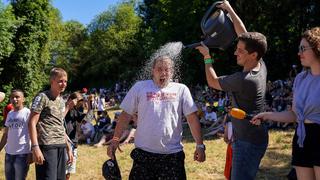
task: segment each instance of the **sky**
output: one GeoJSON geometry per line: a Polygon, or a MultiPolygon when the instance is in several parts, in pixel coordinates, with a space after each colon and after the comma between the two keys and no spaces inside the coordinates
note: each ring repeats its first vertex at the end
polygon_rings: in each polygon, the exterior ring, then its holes
{"type": "MultiPolygon", "coordinates": [[[[78,21],[84,25],[88,25],[95,16],[106,10],[111,6],[116,4],[121,1],[119,0],[51,0],[52,4],[54,7],[58,8],[61,13],[61,14],[63,21],[74,20],[78,21]]],[[[4,4],[8,4],[9,0],[1,0],[4,4]]]]}
{"type": "Polygon", "coordinates": [[[63,20],[63,21],[72,20],[76,20],[80,22],[85,25],[88,25],[95,16],[106,10],[111,6],[116,4],[120,0],[52,0],[52,2],[53,6],[59,9],[61,13],[63,20]]]}

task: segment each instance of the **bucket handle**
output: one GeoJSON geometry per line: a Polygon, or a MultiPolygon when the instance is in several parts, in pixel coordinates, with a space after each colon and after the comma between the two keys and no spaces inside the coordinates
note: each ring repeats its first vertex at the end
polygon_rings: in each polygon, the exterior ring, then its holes
{"type": "Polygon", "coordinates": [[[208,34],[205,34],[205,30],[203,28],[205,25],[206,20],[208,19],[209,15],[211,15],[211,13],[214,9],[214,11],[218,10],[218,8],[216,6],[223,3],[223,1],[218,1],[214,3],[211,5],[211,6],[206,12],[201,21],[201,22],[200,26],[202,31],[205,36],[208,34]]]}

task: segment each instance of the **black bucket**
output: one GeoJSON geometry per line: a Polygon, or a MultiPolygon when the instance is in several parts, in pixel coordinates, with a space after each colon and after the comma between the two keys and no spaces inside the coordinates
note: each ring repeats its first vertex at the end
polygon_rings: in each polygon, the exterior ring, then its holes
{"type": "MultiPolygon", "coordinates": [[[[204,40],[202,42],[207,46],[210,48],[218,48],[223,50],[230,46],[237,36],[235,31],[234,28],[233,23],[230,17],[227,13],[220,9],[216,7],[218,5],[224,2],[220,1],[217,1],[219,2],[216,2],[208,9],[201,22],[201,29],[203,33],[204,40]]],[[[194,48],[201,45],[200,41],[197,43],[186,45],[183,47],[187,48],[194,48]]]]}

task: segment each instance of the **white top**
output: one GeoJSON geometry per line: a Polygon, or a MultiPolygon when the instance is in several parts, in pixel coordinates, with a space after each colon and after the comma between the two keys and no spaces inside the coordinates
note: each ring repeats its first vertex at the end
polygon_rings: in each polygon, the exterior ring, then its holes
{"type": "Polygon", "coordinates": [[[137,129],[135,135],[135,146],[149,152],[155,153],[166,154],[174,153],[182,151],[183,147],[181,142],[183,129],[182,126],[182,115],[188,115],[198,110],[193,100],[190,92],[187,86],[179,83],[171,82],[164,88],[160,88],[151,80],[137,82],[129,91],[120,106],[124,111],[132,115],[138,111],[137,129]]]}
{"type": "Polygon", "coordinates": [[[210,121],[216,121],[217,119],[217,114],[213,111],[210,113],[206,112],[205,116],[205,120],[210,121]]]}
{"type": "Polygon", "coordinates": [[[86,123],[81,125],[80,128],[81,126],[81,130],[82,130],[84,135],[90,135],[91,136],[95,131],[94,127],[90,122],[86,122],[86,123]]]}
{"type": "Polygon", "coordinates": [[[28,108],[24,107],[24,108],[18,111],[11,111],[9,112],[6,120],[5,125],[8,129],[7,143],[5,148],[6,152],[7,153],[13,155],[22,154],[26,154],[30,153],[30,146],[31,142],[29,137],[28,126],[30,111],[28,108]]]}
{"type": "Polygon", "coordinates": [[[105,106],[106,102],[105,104],[105,98],[103,97],[99,97],[98,99],[98,103],[97,108],[98,106],[98,111],[104,111],[105,110],[105,106]]]}

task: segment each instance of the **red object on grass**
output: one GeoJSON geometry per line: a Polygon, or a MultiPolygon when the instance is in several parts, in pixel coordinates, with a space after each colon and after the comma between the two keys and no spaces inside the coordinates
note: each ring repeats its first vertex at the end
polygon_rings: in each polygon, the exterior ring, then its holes
{"type": "Polygon", "coordinates": [[[224,172],[224,177],[225,175],[226,179],[230,180],[231,178],[232,161],[232,148],[231,144],[228,144],[227,149],[226,156],[226,160],[224,172]]]}

